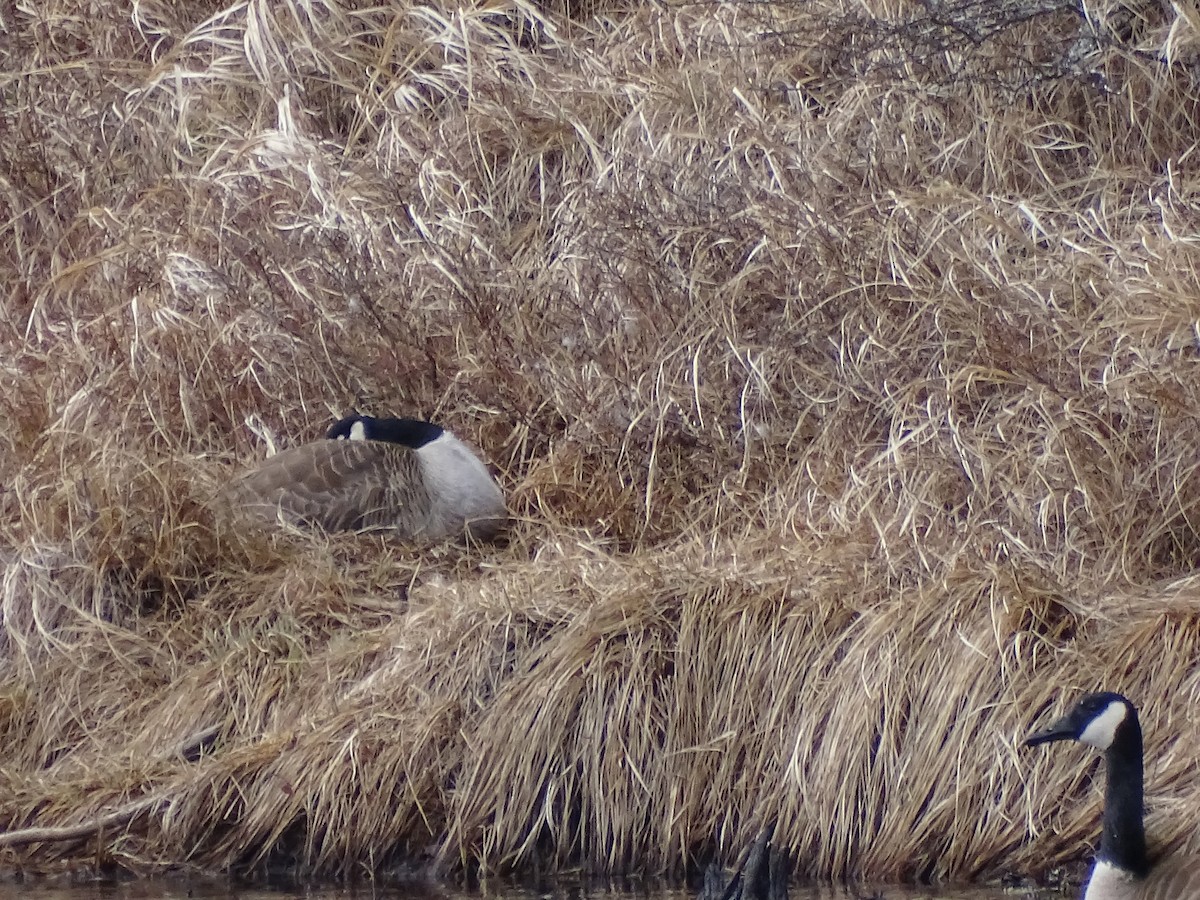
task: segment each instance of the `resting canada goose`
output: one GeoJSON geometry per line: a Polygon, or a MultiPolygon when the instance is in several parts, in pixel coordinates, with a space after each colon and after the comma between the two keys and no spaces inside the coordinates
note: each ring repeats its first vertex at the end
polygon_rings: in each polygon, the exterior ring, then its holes
{"type": "Polygon", "coordinates": [[[1128,699],[1118,693],[1102,692],[1085,695],[1068,714],[1025,740],[1027,746],[1065,740],[1074,740],[1105,752],[1106,783],[1101,842],[1083,900],[1170,900],[1200,896],[1200,857],[1173,856],[1152,865],[1147,856],[1143,817],[1143,741],[1137,710],[1128,699]]]}
{"type": "Polygon", "coordinates": [[[432,423],[406,418],[376,418],[354,414],[335,423],[325,439],[282,451],[233,482],[223,494],[236,513],[271,522],[280,518],[293,524],[315,526],[330,531],[388,527],[404,538],[437,540],[465,532],[478,539],[493,539],[503,526],[506,516],[503,494],[483,463],[455,435],[432,423]]]}

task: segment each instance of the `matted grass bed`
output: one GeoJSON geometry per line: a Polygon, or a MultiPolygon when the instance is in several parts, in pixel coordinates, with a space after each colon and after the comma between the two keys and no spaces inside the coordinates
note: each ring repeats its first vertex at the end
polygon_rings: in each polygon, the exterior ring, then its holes
{"type": "Polygon", "coordinates": [[[177,867],[349,877],[437,862],[440,872],[551,869],[679,874],[708,854],[736,852],[772,817],[802,876],[964,880],[1030,873],[1089,855],[1101,799],[1094,753],[1020,753],[1026,733],[1094,687],[1124,691],[1143,706],[1151,843],[1199,844],[1200,514],[1200,23],[1181,5],[1020,3],[778,2],[524,4],[246,2],[37,0],[0,9],[0,532],[0,869],[30,873],[116,867],[144,873],[177,867]],[[516,517],[507,545],[408,547],[379,534],[235,533],[217,526],[206,505],[222,484],[275,447],[313,439],[348,409],[437,419],[484,451],[516,517]]]}

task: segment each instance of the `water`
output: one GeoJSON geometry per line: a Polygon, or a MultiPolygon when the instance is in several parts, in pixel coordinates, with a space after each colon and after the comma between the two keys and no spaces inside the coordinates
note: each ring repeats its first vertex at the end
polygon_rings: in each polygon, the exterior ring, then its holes
{"type": "MultiPolygon", "coordinates": [[[[483,889],[471,891],[451,887],[409,886],[335,888],[323,887],[303,888],[293,887],[270,889],[240,887],[221,880],[173,879],[63,885],[33,882],[24,884],[0,884],[0,900],[695,900],[695,894],[689,891],[653,889],[641,891],[621,891],[573,886],[537,891],[508,887],[498,890],[483,889]]],[[[941,889],[883,886],[822,886],[804,887],[792,885],[788,900],[1062,900],[1062,893],[1006,889],[1001,887],[941,889]]]]}

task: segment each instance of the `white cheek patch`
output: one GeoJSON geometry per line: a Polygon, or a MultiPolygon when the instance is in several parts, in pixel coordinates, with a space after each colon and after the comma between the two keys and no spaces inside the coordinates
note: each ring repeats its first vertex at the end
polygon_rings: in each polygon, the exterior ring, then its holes
{"type": "Polygon", "coordinates": [[[1125,704],[1119,701],[1111,701],[1101,714],[1094,717],[1078,738],[1079,742],[1092,746],[1101,750],[1106,750],[1111,746],[1116,730],[1126,718],[1127,712],[1125,704]]]}
{"type": "Polygon", "coordinates": [[[352,425],[350,431],[349,439],[361,441],[366,439],[365,430],[365,426],[361,420],[357,420],[352,425]]]}

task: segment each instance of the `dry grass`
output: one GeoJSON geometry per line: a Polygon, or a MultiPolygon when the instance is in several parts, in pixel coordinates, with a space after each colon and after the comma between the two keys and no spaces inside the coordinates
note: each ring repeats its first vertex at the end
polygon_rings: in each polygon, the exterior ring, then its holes
{"type": "Polygon", "coordinates": [[[1194,778],[1200,637],[1200,287],[1197,18],[1185,6],[1122,6],[1012,3],[985,22],[971,4],[754,3],[350,4],[49,1],[0,7],[0,285],[0,829],[73,825],[147,798],[128,823],[88,838],[0,849],[0,865],[38,871],[66,866],[196,867],[354,875],[408,863],[497,870],[581,864],[591,870],[676,872],[718,844],[729,855],[773,815],[805,874],[978,879],[1079,858],[1097,832],[1097,766],[1085,752],[1018,753],[1019,738],[1086,688],[1122,689],[1144,704],[1153,838],[1200,845],[1200,789],[1194,778]],[[350,407],[439,418],[487,450],[521,520],[507,547],[410,549],[374,536],[234,535],[217,533],[204,505],[220,483],[276,445],[308,440],[350,407]],[[199,756],[174,749],[211,726],[220,730],[199,756]]]}

